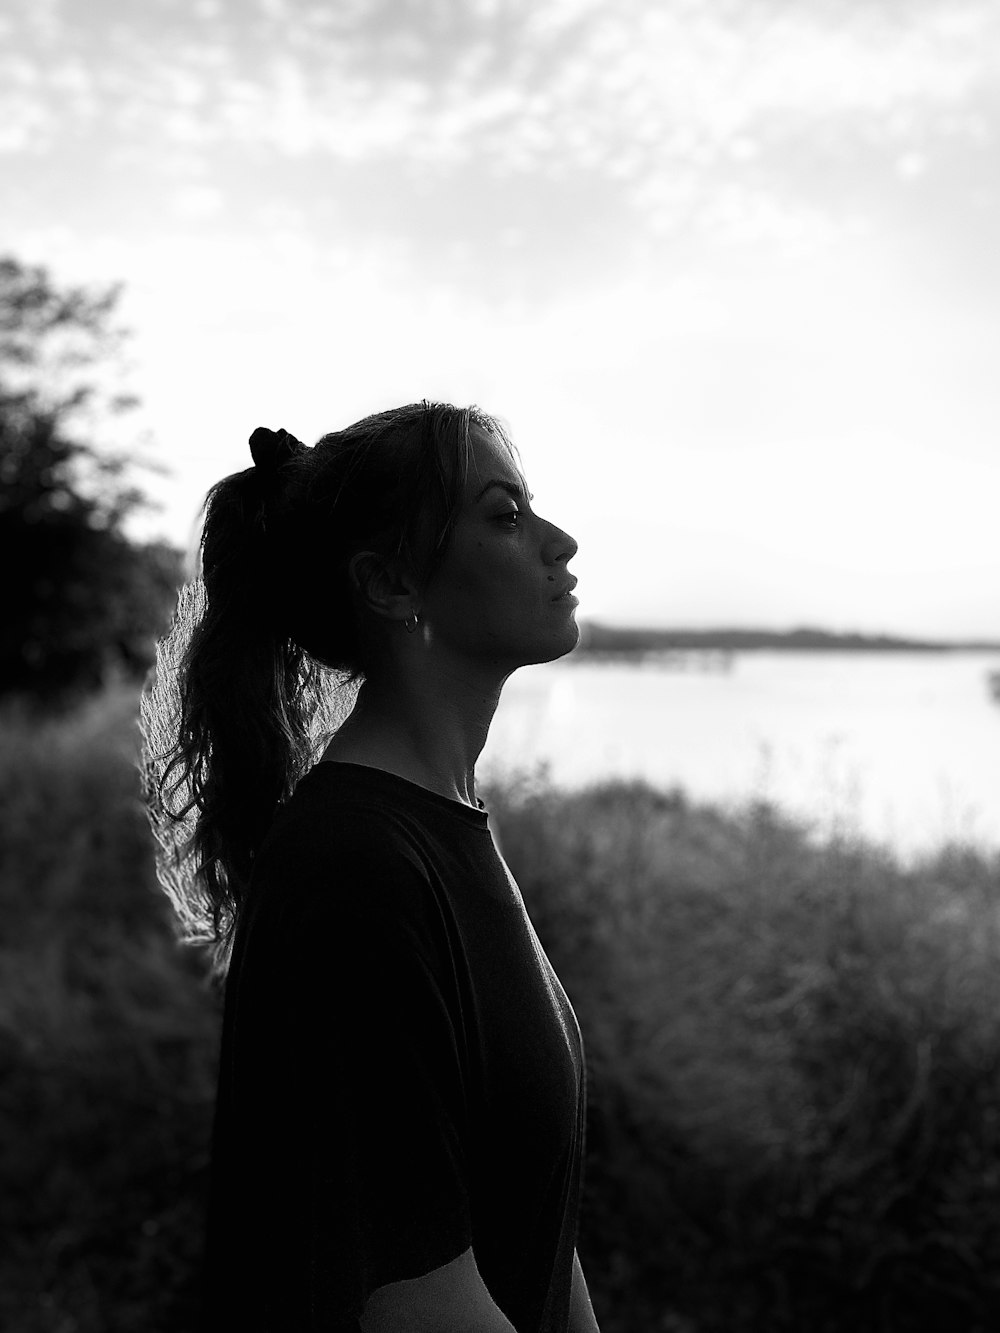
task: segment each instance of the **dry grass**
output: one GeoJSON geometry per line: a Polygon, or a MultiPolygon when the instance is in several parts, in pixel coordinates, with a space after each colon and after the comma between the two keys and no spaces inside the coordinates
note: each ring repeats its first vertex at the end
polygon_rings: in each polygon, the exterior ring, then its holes
{"type": "MultiPolygon", "coordinates": [[[[581,1244],[605,1333],[726,1333],[993,1329],[1000,1299],[1000,862],[954,847],[907,871],[866,845],[815,844],[797,827],[760,804],[733,818],[639,784],[616,783],[570,795],[533,779],[512,780],[487,795],[503,849],[579,1014],[588,1044],[592,1092],[587,1210],[581,1244]]],[[[193,1325],[219,1008],[194,954],[176,949],[164,899],[156,887],[134,768],[135,697],[119,690],[52,724],[0,717],[0,1159],[0,1227],[11,1240],[0,1255],[0,1326],[12,1333],[186,1333],[193,1325]]]]}

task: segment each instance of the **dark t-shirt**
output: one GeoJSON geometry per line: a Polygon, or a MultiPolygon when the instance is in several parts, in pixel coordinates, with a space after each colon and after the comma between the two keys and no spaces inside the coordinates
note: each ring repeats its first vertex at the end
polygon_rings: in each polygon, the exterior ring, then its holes
{"type": "Polygon", "coordinates": [[[518,1333],[566,1333],[581,1180],[585,1087],[581,1039],[575,1016],[529,921],[519,890],[495,847],[485,810],[476,810],[378,769],[328,762],[315,765],[280,812],[257,860],[246,909],[239,923],[227,985],[213,1151],[204,1328],[254,1333],[355,1330],[368,1294],[385,1283],[423,1275],[472,1247],[485,1284],[518,1333]]]}

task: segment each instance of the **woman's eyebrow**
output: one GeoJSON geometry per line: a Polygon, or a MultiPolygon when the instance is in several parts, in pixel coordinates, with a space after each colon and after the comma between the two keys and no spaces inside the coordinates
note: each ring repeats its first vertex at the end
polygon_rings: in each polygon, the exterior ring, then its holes
{"type": "Polygon", "coordinates": [[[507,492],[516,500],[531,502],[534,498],[532,494],[526,494],[522,487],[516,483],[499,479],[490,479],[483,487],[474,499],[477,503],[491,488],[499,488],[507,492]]]}

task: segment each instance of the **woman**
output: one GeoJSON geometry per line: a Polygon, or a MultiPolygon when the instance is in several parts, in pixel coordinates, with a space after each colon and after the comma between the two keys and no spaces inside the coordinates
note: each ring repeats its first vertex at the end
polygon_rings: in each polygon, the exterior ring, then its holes
{"type": "MultiPolygon", "coordinates": [[[[475,766],[506,678],[519,666],[556,659],[575,647],[573,538],[533,512],[515,454],[498,422],[477,410],[424,403],[378,414],[305,448],[285,432],[257,430],[250,441],[254,467],[220,481],[208,496],[202,543],[203,600],[180,611],[158,671],[179,692],[151,786],[154,823],[162,839],[161,874],[191,936],[211,937],[227,979],[212,1169],[204,1328],[236,1331],[461,1330],[465,1333],[595,1333],[597,1326],[576,1252],[585,1102],[582,1047],[574,1013],[534,934],[516,886],[494,845],[475,783],[475,766]],[[314,764],[323,695],[355,689],[354,706],[314,764]],[[170,821],[191,834],[170,857],[170,821]]],[[[147,741],[164,738],[155,705],[146,702],[147,741]]]]}

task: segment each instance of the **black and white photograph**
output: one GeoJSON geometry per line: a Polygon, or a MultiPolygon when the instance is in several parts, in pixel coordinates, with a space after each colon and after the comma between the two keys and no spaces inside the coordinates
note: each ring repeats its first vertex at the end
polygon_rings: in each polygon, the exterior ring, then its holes
{"type": "Polygon", "coordinates": [[[1000,1309],[1000,5],[975,0],[0,0],[0,1034],[0,1328],[5,1333],[996,1333],[1000,1309]]]}

